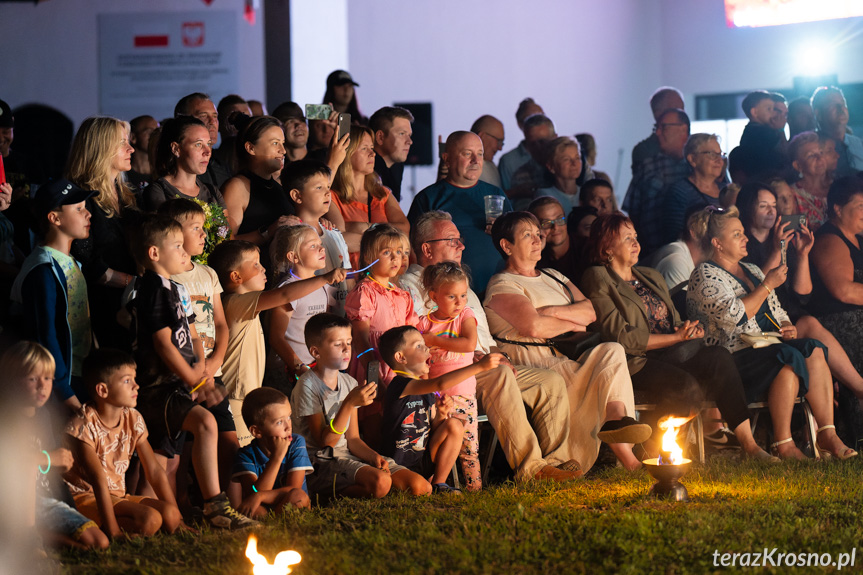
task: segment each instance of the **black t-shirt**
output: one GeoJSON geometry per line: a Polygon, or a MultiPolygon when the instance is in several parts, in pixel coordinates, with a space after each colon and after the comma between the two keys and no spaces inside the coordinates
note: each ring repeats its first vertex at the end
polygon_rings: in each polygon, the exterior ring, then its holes
{"type": "Polygon", "coordinates": [[[399,464],[414,470],[419,469],[431,434],[432,408],[436,399],[434,394],[400,396],[412,378],[398,375],[389,384],[386,391],[382,424],[383,447],[382,454],[391,457],[399,464]]]}
{"type": "Polygon", "coordinates": [[[376,173],[380,176],[382,184],[390,189],[397,202],[401,200],[401,190],[404,168],[404,163],[394,163],[391,167],[387,167],[385,161],[380,155],[376,155],[374,169],[376,173]]]}
{"type": "Polygon", "coordinates": [[[188,292],[180,285],[149,270],[141,278],[136,279],[136,295],[129,305],[132,318],[132,329],[135,339],[133,347],[137,364],[137,382],[143,387],[177,378],[157,353],[153,343],[153,334],[167,327],[171,330],[171,341],[186,362],[191,366],[196,360],[191,338],[190,323],[195,321],[194,313],[188,316],[186,310],[191,308],[190,302],[187,306],[182,299],[189,300],[188,292]]]}

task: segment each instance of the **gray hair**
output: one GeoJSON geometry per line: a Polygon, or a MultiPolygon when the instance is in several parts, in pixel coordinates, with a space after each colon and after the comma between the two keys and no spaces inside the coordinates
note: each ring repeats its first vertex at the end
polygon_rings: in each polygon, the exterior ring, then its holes
{"type": "Polygon", "coordinates": [[[684,148],[684,157],[688,158],[689,155],[697,153],[703,145],[712,140],[716,141],[718,145],[720,140],[718,135],[714,134],[701,133],[697,133],[689,136],[684,148]]]}
{"type": "Polygon", "coordinates": [[[436,210],[426,212],[421,215],[410,229],[410,245],[416,256],[419,260],[421,253],[421,245],[432,238],[437,223],[446,221],[451,222],[452,218],[448,212],[436,210]]]}

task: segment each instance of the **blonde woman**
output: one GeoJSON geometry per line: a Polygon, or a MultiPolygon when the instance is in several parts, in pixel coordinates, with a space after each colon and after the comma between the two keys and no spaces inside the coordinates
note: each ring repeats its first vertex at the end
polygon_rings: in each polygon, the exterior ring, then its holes
{"type": "Polygon", "coordinates": [[[112,347],[132,348],[129,332],[117,324],[116,315],[120,309],[123,290],[135,278],[136,266],[128,246],[128,230],[134,226],[138,213],[136,199],[123,174],[131,169],[131,156],[133,149],[129,142],[130,124],[112,117],[92,117],[84,120],[73,141],[65,177],[83,189],[97,191],[96,195],[87,200],[86,206],[91,214],[89,239],[73,241],[71,253],[81,264],[88,286],[91,321],[97,340],[110,343],[112,347]]]}
{"type": "Polygon", "coordinates": [[[375,158],[373,134],[370,129],[362,126],[352,125],[346,157],[339,167],[334,177],[332,202],[327,217],[337,225],[344,220],[344,237],[349,249],[352,266],[357,269],[362,234],[374,223],[389,223],[405,234],[409,233],[409,224],[407,219],[391,191],[380,183],[380,178],[374,171],[374,162],[375,158]]]}

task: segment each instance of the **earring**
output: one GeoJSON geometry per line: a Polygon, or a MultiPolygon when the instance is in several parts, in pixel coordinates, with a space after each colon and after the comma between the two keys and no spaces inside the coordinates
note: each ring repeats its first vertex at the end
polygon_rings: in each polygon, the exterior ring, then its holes
{"type": "Polygon", "coordinates": [[[804,176],[804,175],[801,170],[799,173],[798,171],[798,176],[801,180],[804,176]]]}
{"type": "Polygon", "coordinates": [[[613,261],[613,255],[609,254],[607,258],[607,264],[610,265],[613,261]]]}

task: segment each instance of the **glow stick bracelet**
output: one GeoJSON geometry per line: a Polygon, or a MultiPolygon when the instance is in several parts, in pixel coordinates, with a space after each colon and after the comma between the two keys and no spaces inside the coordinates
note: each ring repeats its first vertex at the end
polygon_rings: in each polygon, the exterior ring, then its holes
{"type": "Polygon", "coordinates": [[[358,359],[362,356],[374,350],[374,348],[372,347],[370,348],[369,348],[363,352],[357,355],[357,359],[358,359]]]}
{"type": "Polygon", "coordinates": [[[379,258],[367,266],[359,270],[352,271],[348,272],[347,273],[348,276],[358,274],[363,272],[369,269],[377,263],[379,262],[379,258]]]}
{"type": "Polygon", "coordinates": [[[190,394],[195,392],[205,384],[207,380],[207,378],[204,378],[201,382],[194,387],[190,392],[190,394]]]}

